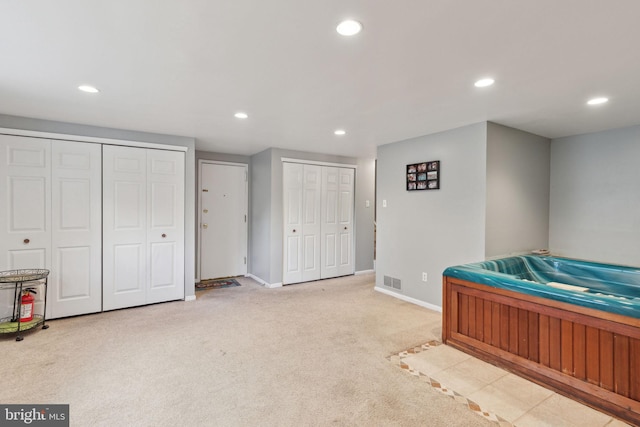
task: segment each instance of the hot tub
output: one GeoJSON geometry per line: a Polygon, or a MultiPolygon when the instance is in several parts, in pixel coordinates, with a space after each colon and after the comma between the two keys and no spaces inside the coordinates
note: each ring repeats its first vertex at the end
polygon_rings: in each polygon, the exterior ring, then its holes
{"type": "Polygon", "coordinates": [[[536,382],[542,385],[636,425],[640,425],[640,269],[553,257],[530,255],[504,258],[447,268],[443,274],[443,342],[536,382]]]}

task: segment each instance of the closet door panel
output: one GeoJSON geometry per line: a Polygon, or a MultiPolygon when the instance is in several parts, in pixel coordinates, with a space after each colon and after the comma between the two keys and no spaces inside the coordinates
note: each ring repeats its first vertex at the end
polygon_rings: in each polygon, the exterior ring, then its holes
{"type": "Polygon", "coordinates": [[[147,300],[146,289],[148,263],[147,258],[147,156],[146,149],[104,145],[103,151],[103,310],[109,310],[145,304],[147,300]]]}
{"type": "Polygon", "coordinates": [[[314,165],[303,165],[303,217],[302,232],[304,244],[303,249],[303,262],[302,281],[309,281],[321,279],[321,244],[320,240],[321,224],[320,214],[321,200],[322,167],[314,165]]]}
{"type": "Polygon", "coordinates": [[[147,249],[149,256],[147,283],[147,302],[151,303],[184,298],[184,152],[178,152],[155,150],[148,150],[147,155],[148,168],[147,179],[148,206],[147,211],[147,249]]]}
{"type": "Polygon", "coordinates": [[[96,144],[62,141],[53,141],[52,148],[52,267],[49,285],[48,318],[55,318],[97,312],[102,310],[101,243],[102,197],[101,146],[96,144]]]}
{"type": "Polygon", "coordinates": [[[284,251],[283,282],[285,284],[299,283],[303,281],[303,243],[302,239],[303,205],[303,193],[304,169],[303,164],[283,163],[283,192],[284,206],[283,210],[284,216],[283,222],[284,232],[284,251]]]}
{"type": "Polygon", "coordinates": [[[354,181],[355,173],[354,169],[340,168],[339,173],[339,219],[338,230],[339,234],[338,261],[337,275],[341,276],[344,275],[353,274],[355,270],[355,266],[353,260],[354,213],[354,181]]]}
{"type": "MultiPolygon", "coordinates": [[[[0,135],[0,270],[40,268],[51,268],[51,141],[47,140],[23,137],[0,135]]],[[[11,314],[13,293],[2,291],[0,295],[0,317],[6,317],[11,314]]],[[[43,295],[37,294],[36,299],[36,310],[42,312],[43,295]]]]}
{"type": "Polygon", "coordinates": [[[321,233],[323,246],[322,251],[323,256],[321,260],[322,265],[321,278],[337,277],[338,273],[339,245],[339,206],[340,196],[339,192],[340,188],[339,183],[339,168],[335,167],[323,167],[322,172],[323,179],[322,184],[322,220],[321,233]]]}

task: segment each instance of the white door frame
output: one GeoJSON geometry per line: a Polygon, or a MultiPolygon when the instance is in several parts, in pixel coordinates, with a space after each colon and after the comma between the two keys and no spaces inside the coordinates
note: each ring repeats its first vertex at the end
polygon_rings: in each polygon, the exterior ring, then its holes
{"type": "MultiPolygon", "coordinates": [[[[248,225],[249,221],[248,200],[249,196],[248,191],[248,164],[244,163],[230,162],[202,159],[198,159],[198,176],[197,201],[197,223],[198,231],[196,235],[197,242],[196,243],[197,250],[196,259],[196,275],[195,273],[196,282],[200,282],[201,262],[201,244],[202,222],[202,193],[201,188],[202,184],[202,164],[218,164],[222,165],[243,167],[245,169],[246,177],[245,185],[246,191],[245,190],[246,197],[245,204],[247,215],[247,220],[245,223],[247,240],[248,238],[248,225]]],[[[245,246],[246,247],[247,267],[247,273],[249,260],[248,257],[248,240],[245,246]]]]}

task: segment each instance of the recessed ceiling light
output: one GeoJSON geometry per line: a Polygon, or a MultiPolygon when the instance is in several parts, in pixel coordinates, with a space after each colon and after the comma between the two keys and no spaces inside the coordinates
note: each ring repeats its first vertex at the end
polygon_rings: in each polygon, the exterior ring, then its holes
{"type": "Polygon", "coordinates": [[[334,133],[335,135],[339,135],[339,136],[347,134],[346,133],[346,131],[341,129],[337,129],[339,130],[335,130],[334,133]]]}
{"type": "Polygon", "coordinates": [[[596,98],[591,99],[586,103],[589,105],[597,105],[606,103],[610,100],[608,98],[604,97],[598,97],[596,98]]]}
{"type": "Polygon", "coordinates": [[[340,22],[336,28],[336,31],[340,34],[344,36],[352,36],[358,34],[362,29],[362,25],[360,22],[353,20],[347,20],[340,22]]]}
{"type": "Polygon", "coordinates": [[[91,93],[99,93],[99,90],[96,88],[92,86],[88,85],[82,85],[78,86],[78,89],[84,92],[91,93]]]}
{"type": "Polygon", "coordinates": [[[495,80],[491,78],[484,78],[479,80],[474,83],[474,86],[479,87],[486,87],[490,86],[494,84],[495,80]]]}
{"type": "Polygon", "coordinates": [[[235,117],[240,119],[244,119],[248,118],[248,115],[246,113],[242,112],[238,112],[234,114],[235,117]]]}

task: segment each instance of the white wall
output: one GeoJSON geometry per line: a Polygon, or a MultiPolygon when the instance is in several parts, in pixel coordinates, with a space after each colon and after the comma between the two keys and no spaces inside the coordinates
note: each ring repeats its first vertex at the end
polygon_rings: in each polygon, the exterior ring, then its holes
{"type": "Polygon", "coordinates": [[[550,249],[558,255],[612,263],[640,266],[640,126],[555,139],[551,141],[550,249]]]}
{"type": "Polygon", "coordinates": [[[525,252],[548,247],[549,223],[549,181],[550,159],[550,140],[530,133],[489,122],[487,129],[487,198],[485,255],[487,258],[525,252]]]}
{"type": "Polygon", "coordinates": [[[270,284],[279,282],[279,280],[271,281],[271,266],[272,262],[271,245],[271,161],[271,148],[251,157],[250,164],[250,191],[251,197],[249,239],[251,243],[249,247],[249,255],[248,272],[258,278],[270,284]]]}
{"type": "Polygon", "coordinates": [[[481,123],[378,147],[377,182],[377,232],[376,287],[396,292],[441,308],[442,302],[441,290],[443,269],[450,266],[483,260],[485,251],[486,163],[486,143],[487,123],[481,123]],[[406,191],[406,165],[420,162],[441,160],[440,190],[406,191]],[[383,285],[383,275],[402,279],[402,291],[396,291],[383,285]],[[421,282],[421,272],[428,272],[428,283],[421,282]],[[387,207],[383,207],[383,200],[387,200],[387,207]]]}

